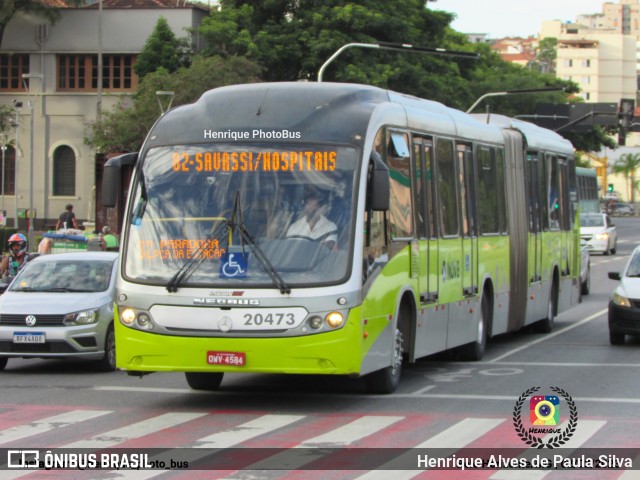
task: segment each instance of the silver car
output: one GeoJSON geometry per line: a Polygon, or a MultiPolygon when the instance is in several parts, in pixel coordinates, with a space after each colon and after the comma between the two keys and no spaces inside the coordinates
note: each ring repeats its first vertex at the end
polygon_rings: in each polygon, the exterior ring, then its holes
{"type": "Polygon", "coordinates": [[[115,370],[115,341],[113,321],[113,308],[118,252],[81,252],[43,255],[34,259],[19,273],[0,297],[0,371],[6,367],[8,359],[12,357],[33,358],[62,358],[73,357],[97,361],[96,366],[103,371],[115,370]]]}

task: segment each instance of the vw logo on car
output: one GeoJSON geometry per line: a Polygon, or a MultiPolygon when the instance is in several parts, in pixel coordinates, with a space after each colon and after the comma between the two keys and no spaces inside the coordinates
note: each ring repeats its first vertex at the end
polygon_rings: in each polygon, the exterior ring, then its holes
{"type": "Polygon", "coordinates": [[[25,322],[27,326],[35,326],[37,321],[36,316],[32,315],[28,315],[25,319],[25,322]]]}

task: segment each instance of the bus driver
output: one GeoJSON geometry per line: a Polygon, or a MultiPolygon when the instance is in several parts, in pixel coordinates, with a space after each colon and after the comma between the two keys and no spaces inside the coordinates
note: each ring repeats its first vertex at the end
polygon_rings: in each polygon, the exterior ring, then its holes
{"type": "Polygon", "coordinates": [[[320,241],[326,246],[331,249],[335,249],[337,241],[337,228],[336,224],[326,218],[323,213],[326,200],[326,196],[317,191],[313,190],[305,194],[302,201],[303,209],[303,216],[291,225],[287,231],[286,237],[301,237],[310,239],[316,241],[320,241]]]}

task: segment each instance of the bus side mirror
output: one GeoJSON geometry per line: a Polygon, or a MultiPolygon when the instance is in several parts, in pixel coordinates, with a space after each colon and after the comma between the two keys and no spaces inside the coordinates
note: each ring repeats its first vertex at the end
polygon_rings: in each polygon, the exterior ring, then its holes
{"type": "Polygon", "coordinates": [[[115,207],[118,199],[118,193],[121,181],[121,167],[124,165],[134,165],[136,162],[138,157],[138,153],[134,152],[111,158],[105,163],[103,171],[102,188],[102,202],[104,207],[115,207]]]}
{"type": "Polygon", "coordinates": [[[387,167],[378,152],[372,152],[371,157],[371,168],[369,173],[368,190],[368,206],[371,211],[388,211],[390,203],[390,187],[389,172],[387,167]]]}

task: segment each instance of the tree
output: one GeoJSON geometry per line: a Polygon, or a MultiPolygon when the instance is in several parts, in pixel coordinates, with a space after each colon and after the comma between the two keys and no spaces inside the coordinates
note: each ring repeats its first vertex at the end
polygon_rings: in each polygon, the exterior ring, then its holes
{"type": "MultiPolygon", "coordinates": [[[[33,13],[42,16],[53,24],[59,17],[59,10],[55,7],[48,6],[41,0],[2,0],[0,3],[0,47],[2,46],[2,42],[5,30],[10,21],[19,13],[33,13]]],[[[72,4],[80,4],[81,0],[68,0],[72,4]]]]}
{"type": "Polygon", "coordinates": [[[620,156],[613,165],[613,174],[623,174],[628,184],[630,203],[635,203],[635,191],[636,187],[635,174],[636,170],[640,167],[640,153],[627,153],[620,156]]]}
{"type": "MultiPolygon", "coordinates": [[[[363,43],[393,42],[482,53],[479,60],[368,49],[348,49],[325,70],[325,80],[374,85],[441,102],[449,106],[465,110],[482,94],[500,89],[532,88],[546,86],[570,86],[568,82],[505,62],[486,45],[470,43],[465,35],[454,31],[449,26],[454,17],[452,13],[433,9],[430,4],[420,0],[402,0],[391,2],[380,0],[360,0],[347,2],[335,0],[272,0],[261,2],[245,0],[222,0],[222,9],[212,11],[199,30],[209,46],[207,52],[222,55],[244,55],[255,60],[263,67],[265,80],[275,81],[304,79],[315,80],[319,69],[326,60],[343,45],[354,42],[363,43]]],[[[498,105],[508,107],[499,113],[512,114],[532,113],[536,101],[566,101],[566,95],[561,93],[542,97],[533,95],[499,101],[498,105]]]]}
{"type": "Polygon", "coordinates": [[[171,29],[165,17],[160,17],[157,22],[153,31],[147,40],[141,53],[139,54],[135,69],[141,79],[147,74],[155,71],[161,67],[170,73],[177,71],[180,67],[188,65],[191,51],[187,39],[178,39],[171,29]]]}
{"type": "Polygon", "coordinates": [[[546,37],[541,40],[538,46],[536,58],[535,62],[538,66],[541,72],[548,73],[555,73],[555,64],[557,56],[557,38],[553,37],[546,37]]]}
{"type": "Polygon", "coordinates": [[[201,56],[195,56],[191,66],[172,73],[163,68],[146,75],[140,84],[137,92],[132,98],[124,98],[113,111],[104,112],[100,121],[89,125],[89,135],[84,141],[101,153],[117,153],[138,151],[150,129],[161,114],[156,95],[156,91],[175,91],[174,106],[195,102],[203,92],[216,87],[230,84],[254,82],[259,80],[259,66],[241,57],[222,58],[218,56],[205,58],[201,56]]]}

